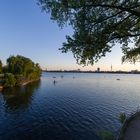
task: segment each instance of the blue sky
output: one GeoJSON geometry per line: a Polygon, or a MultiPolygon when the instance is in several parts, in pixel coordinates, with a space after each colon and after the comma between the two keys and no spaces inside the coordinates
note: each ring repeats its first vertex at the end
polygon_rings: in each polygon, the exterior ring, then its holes
{"type": "Polygon", "coordinates": [[[77,65],[75,60],[73,57],[72,53],[63,54],[57,49],[62,47],[62,44],[65,40],[65,36],[69,34],[70,35],[74,31],[69,27],[65,27],[64,29],[60,29],[54,21],[53,23],[50,19],[49,14],[43,13],[37,4],[36,5],[37,0],[1,0],[0,3],[0,58],[5,65],[6,59],[11,55],[15,55],[19,54],[30,58],[34,61],[39,63],[43,69],[50,69],[48,70],[55,69],[76,69],[80,68],[82,70],[95,70],[99,67],[103,70],[110,70],[111,63],[113,66],[113,70],[132,70],[136,69],[140,70],[140,66],[139,62],[134,65],[128,63],[121,65],[121,59],[122,53],[119,45],[117,45],[113,48],[111,53],[108,53],[106,57],[101,59],[98,63],[93,66],[88,66],[84,67],[77,65]]]}

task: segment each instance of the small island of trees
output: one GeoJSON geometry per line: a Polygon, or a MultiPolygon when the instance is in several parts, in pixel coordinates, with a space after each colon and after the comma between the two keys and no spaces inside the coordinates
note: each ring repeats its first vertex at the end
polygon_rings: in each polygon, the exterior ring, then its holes
{"type": "Polygon", "coordinates": [[[41,73],[42,71],[38,63],[35,63],[30,59],[20,55],[16,55],[18,56],[11,56],[7,59],[7,63],[4,67],[2,64],[2,62],[0,59],[0,88],[4,88],[17,86],[26,84],[33,81],[38,80],[40,79],[41,73]]]}

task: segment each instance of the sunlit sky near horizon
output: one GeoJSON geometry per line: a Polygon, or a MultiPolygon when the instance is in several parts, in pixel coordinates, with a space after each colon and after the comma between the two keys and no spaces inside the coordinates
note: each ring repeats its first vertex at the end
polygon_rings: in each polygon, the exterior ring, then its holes
{"type": "Polygon", "coordinates": [[[98,63],[92,66],[87,66],[83,67],[76,64],[76,60],[73,57],[72,53],[63,54],[57,49],[62,47],[62,43],[66,40],[65,37],[67,35],[71,35],[73,31],[70,27],[66,27],[62,29],[59,28],[57,24],[51,20],[49,14],[43,13],[37,4],[37,0],[1,0],[0,3],[0,58],[5,65],[7,58],[11,55],[15,55],[19,54],[32,59],[35,62],[39,63],[43,69],[54,70],[71,70],[75,69],[88,70],[96,70],[98,66],[102,70],[110,70],[111,64],[112,64],[114,70],[125,70],[127,71],[132,70],[136,70],[134,69],[140,70],[140,63],[133,64],[127,63],[122,65],[121,60],[122,54],[119,43],[113,48],[111,53],[107,53],[106,57],[102,58],[98,63]]]}

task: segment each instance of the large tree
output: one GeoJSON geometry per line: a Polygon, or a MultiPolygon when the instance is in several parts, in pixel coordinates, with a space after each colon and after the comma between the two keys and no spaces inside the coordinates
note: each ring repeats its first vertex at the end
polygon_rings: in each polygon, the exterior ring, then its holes
{"type": "Polygon", "coordinates": [[[74,30],[73,36],[66,36],[67,42],[63,43],[63,47],[60,50],[64,52],[72,51],[78,63],[83,64],[88,64],[88,63],[92,64],[97,61],[103,56],[105,56],[107,52],[110,52],[112,47],[117,43],[122,44],[122,49],[124,53],[123,61],[129,60],[134,62],[139,59],[140,55],[140,0],[38,0],[38,4],[39,4],[43,11],[51,13],[51,19],[57,22],[60,27],[62,27],[66,24],[71,25],[74,30]],[[134,42],[134,48],[129,48],[129,42],[134,42]]]}
{"type": "Polygon", "coordinates": [[[16,55],[18,56],[10,56],[7,60],[7,67],[8,71],[6,71],[15,75],[15,76],[19,75],[22,76],[27,79],[31,79],[31,80],[40,78],[41,74],[41,69],[39,65],[40,64],[36,64],[30,59],[20,55],[16,55]]]}

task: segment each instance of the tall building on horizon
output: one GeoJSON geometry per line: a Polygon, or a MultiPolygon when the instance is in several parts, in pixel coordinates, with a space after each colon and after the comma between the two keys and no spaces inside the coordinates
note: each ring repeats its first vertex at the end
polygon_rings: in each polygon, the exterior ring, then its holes
{"type": "Polygon", "coordinates": [[[112,63],[111,65],[111,72],[112,70],[112,63]]]}
{"type": "Polygon", "coordinates": [[[98,66],[97,71],[98,72],[100,72],[100,68],[98,66]]]}

